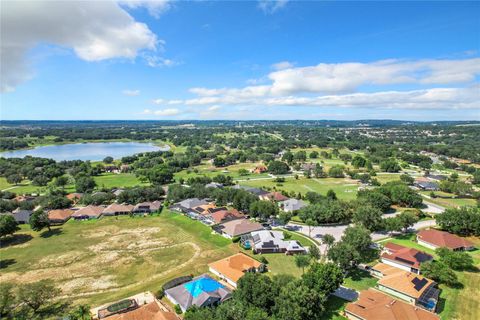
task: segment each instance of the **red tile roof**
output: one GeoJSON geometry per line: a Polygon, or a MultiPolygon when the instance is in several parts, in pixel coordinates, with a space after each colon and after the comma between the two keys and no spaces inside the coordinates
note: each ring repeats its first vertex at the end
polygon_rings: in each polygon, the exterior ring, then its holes
{"type": "Polygon", "coordinates": [[[278,192],[272,192],[268,194],[267,193],[267,197],[271,200],[276,201],[285,201],[289,199],[289,198],[283,195],[282,193],[278,192]]]}
{"type": "Polygon", "coordinates": [[[61,220],[63,221],[68,220],[75,211],[70,209],[57,209],[53,210],[50,210],[48,213],[48,219],[51,220],[61,220]]]}
{"type": "Polygon", "coordinates": [[[381,258],[383,258],[394,261],[401,264],[416,268],[417,269],[419,268],[421,263],[428,261],[433,259],[433,256],[421,251],[411,248],[406,247],[389,242],[383,247],[387,250],[381,254],[381,258]]]}
{"type": "Polygon", "coordinates": [[[465,239],[450,233],[437,230],[431,229],[429,230],[423,230],[418,233],[417,238],[425,242],[433,245],[437,247],[446,247],[450,249],[466,248],[473,247],[473,243],[465,239]]]}
{"type": "Polygon", "coordinates": [[[215,222],[216,223],[221,223],[226,221],[235,219],[242,218],[245,216],[237,210],[235,209],[231,209],[229,210],[221,210],[210,214],[210,215],[215,222]]]}

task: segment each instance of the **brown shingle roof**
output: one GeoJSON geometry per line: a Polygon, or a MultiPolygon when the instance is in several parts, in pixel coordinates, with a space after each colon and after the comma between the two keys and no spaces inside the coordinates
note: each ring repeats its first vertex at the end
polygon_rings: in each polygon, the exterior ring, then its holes
{"type": "Polygon", "coordinates": [[[244,274],[248,270],[252,268],[256,269],[260,267],[261,263],[254,259],[242,253],[239,253],[223,259],[209,264],[209,267],[215,270],[225,276],[232,281],[237,282],[244,274]]]}
{"type": "Polygon", "coordinates": [[[431,229],[427,230],[422,230],[417,234],[418,239],[438,247],[446,247],[450,249],[466,248],[474,246],[472,245],[474,244],[467,240],[453,234],[447,232],[431,229]]]}
{"type": "Polygon", "coordinates": [[[222,230],[225,233],[233,237],[260,230],[264,230],[261,224],[254,222],[252,222],[246,219],[237,219],[239,220],[234,220],[226,222],[220,225],[221,226],[223,227],[222,230]]]}
{"type": "Polygon", "coordinates": [[[419,268],[421,263],[428,261],[433,259],[433,256],[421,251],[411,248],[406,247],[392,243],[387,243],[384,247],[388,252],[382,253],[381,258],[383,258],[391,260],[401,264],[406,265],[413,267],[417,269],[419,268]]]}
{"type": "Polygon", "coordinates": [[[96,206],[91,205],[82,208],[72,214],[72,217],[80,217],[84,216],[93,217],[99,217],[102,213],[105,208],[101,206],[96,206]]]}
{"type": "Polygon", "coordinates": [[[105,208],[103,211],[104,214],[112,214],[120,212],[130,212],[133,210],[134,206],[132,205],[126,205],[114,203],[105,208]]]}
{"type": "Polygon", "coordinates": [[[348,303],[345,309],[345,311],[354,315],[361,319],[368,320],[437,320],[441,319],[437,315],[422,309],[392,298],[389,296],[372,289],[360,292],[359,298],[356,302],[348,303]]]}
{"type": "Polygon", "coordinates": [[[230,210],[223,210],[217,211],[211,214],[212,219],[217,223],[219,223],[223,222],[227,220],[231,220],[241,218],[245,216],[237,210],[236,209],[232,209],[230,210]]]}
{"type": "Polygon", "coordinates": [[[157,302],[156,301],[143,305],[136,309],[125,313],[117,314],[107,317],[108,320],[176,320],[180,319],[174,313],[161,310],[157,302]]]}
{"type": "Polygon", "coordinates": [[[277,201],[285,201],[289,199],[289,198],[283,195],[282,193],[278,192],[272,192],[267,195],[267,196],[270,200],[277,201]]]}
{"type": "Polygon", "coordinates": [[[51,220],[67,220],[75,211],[71,209],[57,209],[53,210],[50,210],[48,213],[48,219],[51,220]]]}

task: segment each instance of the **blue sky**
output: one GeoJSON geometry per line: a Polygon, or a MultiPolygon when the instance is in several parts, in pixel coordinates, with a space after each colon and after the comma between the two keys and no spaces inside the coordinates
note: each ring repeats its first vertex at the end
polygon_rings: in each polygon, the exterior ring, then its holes
{"type": "Polygon", "coordinates": [[[1,119],[309,119],[480,120],[480,34],[480,2],[416,2],[276,1],[210,2],[126,1],[68,2],[56,3],[38,1],[2,2],[2,68],[1,119]]]}

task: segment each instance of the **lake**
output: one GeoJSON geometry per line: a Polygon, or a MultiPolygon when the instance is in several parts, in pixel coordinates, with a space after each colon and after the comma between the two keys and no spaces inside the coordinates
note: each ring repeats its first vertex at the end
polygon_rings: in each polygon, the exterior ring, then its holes
{"type": "Polygon", "coordinates": [[[28,155],[36,157],[49,158],[59,161],[66,160],[83,160],[100,161],[109,156],[118,159],[125,156],[133,155],[139,153],[157,151],[166,151],[170,150],[170,146],[166,145],[162,146],[157,146],[151,143],[129,142],[106,142],[104,143],[84,143],[57,145],[42,146],[31,149],[0,152],[0,157],[11,158],[15,157],[22,158],[28,155]]]}

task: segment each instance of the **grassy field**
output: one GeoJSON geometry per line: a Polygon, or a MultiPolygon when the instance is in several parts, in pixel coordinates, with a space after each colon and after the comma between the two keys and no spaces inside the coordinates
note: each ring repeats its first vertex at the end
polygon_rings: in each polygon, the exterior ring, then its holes
{"type": "Polygon", "coordinates": [[[218,235],[213,235],[209,227],[180,215],[164,211],[161,215],[143,218],[112,217],[86,222],[70,221],[62,227],[54,228],[51,233],[47,232],[38,233],[30,231],[29,226],[23,226],[15,243],[3,242],[0,252],[2,258],[0,282],[28,282],[51,278],[62,290],[64,298],[70,298],[77,303],[85,303],[96,305],[147,290],[157,291],[164,282],[181,275],[196,274],[207,271],[208,263],[232,254],[239,250],[230,241],[218,235]]]}
{"type": "Polygon", "coordinates": [[[359,185],[357,181],[348,179],[338,178],[326,178],[318,179],[314,178],[308,179],[300,176],[298,180],[292,177],[293,178],[286,178],[286,182],[278,183],[273,180],[255,180],[243,181],[239,184],[243,185],[271,190],[283,190],[290,192],[302,193],[303,195],[310,191],[316,192],[325,195],[329,189],[332,189],[340,199],[349,200],[356,198],[357,189],[359,185]]]}
{"type": "MultiPolygon", "coordinates": [[[[436,192],[434,193],[444,197],[429,198],[428,201],[438,205],[443,206],[449,208],[457,208],[463,206],[476,206],[476,201],[475,199],[463,198],[454,198],[452,197],[455,195],[446,193],[440,192],[436,192]]],[[[423,191],[420,193],[430,196],[430,192],[423,191]]]]}
{"type": "Polygon", "coordinates": [[[357,291],[366,290],[375,286],[378,280],[377,278],[373,277],[367,272],[359,269],[354,269],[356,270],[351,271],[345,279],[343,285],[349,288],[357,290],[357,291]]]}
{"type": "MultiPolygon", "coordinates": [[[[439,286],[441,290],[440,299],[438,307],[439,314],[443,320],[475,320],[480,319],[480,309],[478,307],[480,303],[480,296],[477,291],[480,287],[480,272],[471,272],[463,271],[461,272],[456,272],[459,280],[462,284],[464,288],[453,288],[443,285],[439,286]]],[[[415,235],[408,235],[386,240],[388,241],[421,250],[436,256],[433,250],[421,246],[414,242],[415,235]]],[[[473,258],[477,268],[480,268],[480,249],[469,252],[473,258]]],[[[470,237],[469,240],[475,243],[477,248],[480,247],[480,238],[470,237]]]]}
{"type": "Polygon", "coordinates": [[[249,174],[241,177],[238,170],[243,169],[249,170],[253,169],[261,163],[240,163],[220,168],[214,167],[211,163],[204,162],[204,163],[191,169],[187,170],[183,170],[175,174],[175,179],[179,179],[182,178],[186,180],[191,177],[203,176],[212,177],[222,174],[232,176],[233,179],[238,179],[242,180],[258,178],[263,178],[268,177],[268,173],[258,174],[249,174]]]}
{"type": "Polygon", "coordinates": [[[93,178],[96,182],[98,187],[101,188],[106,187],[104,188],[125,187],[129,187],[149,185],[149,183],[142,183],[134,174],[128,173],[122,173],[118,174],[110,173],[106,173],[101,175],[93,178]]]}

